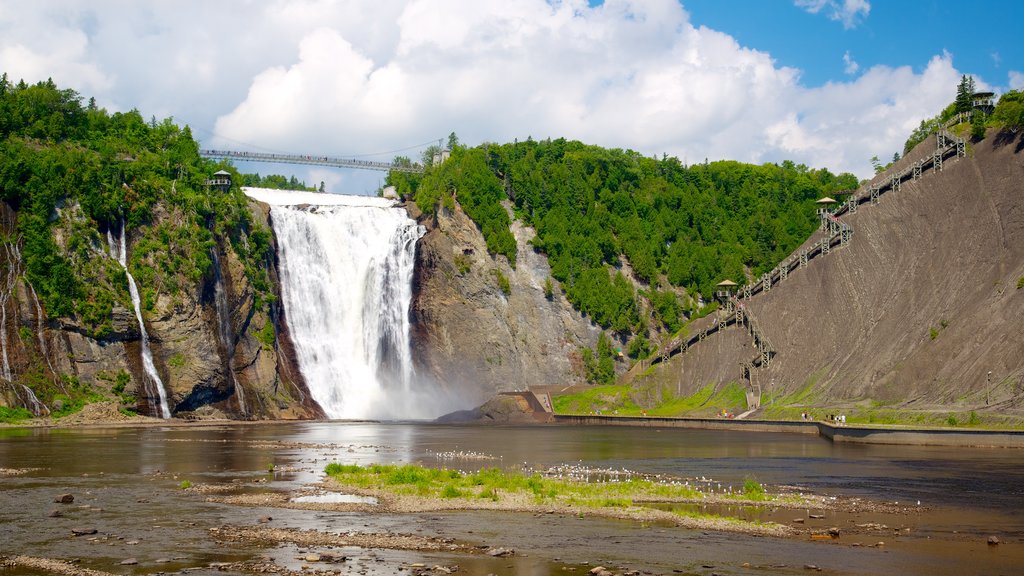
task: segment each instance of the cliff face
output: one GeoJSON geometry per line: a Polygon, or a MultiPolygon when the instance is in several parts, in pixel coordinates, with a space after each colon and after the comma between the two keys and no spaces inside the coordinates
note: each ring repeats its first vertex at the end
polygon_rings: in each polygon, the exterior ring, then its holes
{"type": "MultiPolygon", "coordinates": [[[[778,353],[767,368],[754,369],[753,378],[775,398],[790,396],[794,403],[824,406],[855,400],[918,408],[953,407],[1018,411],[1024,408],[1024,289],[1017,286],[1024,274],[1024,143],[1018,135],[1005,134],[974,144],[965,158],[946,161],[942,171],[925,173],[919,180],[904,182],[901,190],[881,195],[878,205],[863,204],[857,212],[841,218],[855,230],[851,243],[796,270],[768,292],[756,295],[746,304],[778,353]]],[[[722,384],[739,380],[739,365],[757,355],[746,331],[730,327],[677,356],[648,378],[688,394],[709,383],[722,384]]],[[[908,154],[908,163],[933,152],[936,145],[933,137],[908,154]]]]}
{"type": "MultiPolygon", "coordinates": [[[[289,353],[288,336],[265,327],[276,320],[258,306],[255,295],[234,252],[220,244],[215,248],[214,273],[191,292],[173,298],[160,294],[152,312],[144,313],[155,365],[165,385],[172,414],[183,417],[224,416],[235,418],[311,418],[323,415],[308,394],[289,353]]],[[[9,282],[0,305],[0,340],[6,372],[0,382],[0,401],[11,406],[22,406],[40,415],[56,407],[38,399],[43,389],[66,396],[69,387],[87,387],[103,395],[113,395],[118,387],[139,397],[138,407],[146,414],[151,408],[142,388],[141,340],[134,311],[115,304],[112,333],[98,341],[72,318],[48,319],[30,285],[23,280],[20,254],[13,244],[0,257],[9,282]]],[[[15,212],[4,206],[4,233],[13,238],[15,212]]],[[[252,203],[253,215],[266,224],[267,213],[252,203]]],[[[127,244],[131,251],[131,232],[127,244]]]]}
{"type": "Polygon", "coordinates": [[[429,229],[418,245],[412,309],[414,354],[418,376],[431,378],[444,388],[455,393],[467,405],[477,405],[497,392],[517,390],[540,385],[568,386],[584,381],[579,346],[594,346],[599,330],[571,307],[553,279],[550,298],[545,293],[545,283],[551,275],[545,256],[534,252],[529,244],[533,231],[513,221],[513,230],[517,243],[517,267],[513,270],[504,257],[493,257],[488,254],[482,234],[458,206],[453,210],[441,209],[436,216],[422,216],[412,204],[408,211],[429,229]],[[502,278],[507,279],[508,293],[502,289],[502,278]]]}

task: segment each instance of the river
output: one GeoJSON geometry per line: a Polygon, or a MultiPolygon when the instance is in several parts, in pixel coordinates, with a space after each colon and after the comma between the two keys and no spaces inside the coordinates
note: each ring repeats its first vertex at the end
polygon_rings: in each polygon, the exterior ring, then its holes
{"type": "MultiPolygon", "coordinates": [[[[60,429],[0,429],[0,468],[22,472],[0,477],[0,554],[77,560],[82,567],[118,574],[191,573],[232,573],[207,566],[264,556],[298,571],[305,548],[292,545],[222,546],[209,535],[224,526],[254,526],[267,517],[272,526],[341,532],[408,533],[452,538],[472,545],[513,547],[517,555],[505,558],[387,550],[346,550],[352,560],[330,568],[353,574],[393,574],[404,563],[455,565],[465,574],[585,574],[595,565],[664,573],[703,574],[802,574],[812,565],[829,574],[1020,574],[1024,557],[1024,451],[833,444],[819,437],[752,432],[608,427],[469,427],[414,423],[320,422],[235,425],[60,429]],[[898,505],[900,511],[853,516],[824,510],[808,523],[843,527],[870,522],[886,528],[827,541],[755,537],[615,520],[487,512],[451,512],[414,515],[333,512],[244,507],[212,502],[181,485],[227,485],[238,492],[294,492],[306,490],[322,479],[324,465],[334,461],[357,464],[411,462],[471,469],[487,466],[545,468],[561,464],[596,469],[619,469],[704,479],[725,489],[753,476],[770,489],[784,484],[820,494],[862,498],[898,505]],[[55,496],[73,493],[73,504],[54,504],[55,496]],[[95,535],[71,536],[72,528],[97,529],[95,535]],[[997,547],[986,543],[990,534],[1002,541],[997,547]]],[[[788,522],[796,511],[763,509],[757,519],[788,522]]],[[[2,575],[44,574],[22,567],[0,569],[2,575]]]]}

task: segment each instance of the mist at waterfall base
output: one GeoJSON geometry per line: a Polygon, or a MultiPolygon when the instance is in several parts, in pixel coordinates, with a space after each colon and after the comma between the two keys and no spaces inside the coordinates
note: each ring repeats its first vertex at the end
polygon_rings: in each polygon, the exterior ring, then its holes
{"type": "Polygon", "coordinates": [[[246,195],[271,205],[270,219],[277,242],[282,298],[287,326],[295,349],[298,364],[312,396],[331,419],[416,419],[433,418],[458,408],[443,388],[415,375],[411,354],[409,320],[416,243],[425,231],[391,200],[374,197],[245,188],[246,195]]]}

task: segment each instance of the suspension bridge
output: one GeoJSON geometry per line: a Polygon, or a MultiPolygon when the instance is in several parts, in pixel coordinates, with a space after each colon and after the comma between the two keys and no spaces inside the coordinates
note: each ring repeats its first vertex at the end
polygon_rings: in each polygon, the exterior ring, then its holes
{"type": "Polygon", "coordinates": [[[425,170],[422,165],[414,164],[396,163],[348,158],[343,158],[319,155],[286,154],[244,151],[203,149],[199,152],[202,157],[210,159],[217,159],[309,165],[325,166],[339,168],[346,168],[413,173],[421,173],[425,170]]]}

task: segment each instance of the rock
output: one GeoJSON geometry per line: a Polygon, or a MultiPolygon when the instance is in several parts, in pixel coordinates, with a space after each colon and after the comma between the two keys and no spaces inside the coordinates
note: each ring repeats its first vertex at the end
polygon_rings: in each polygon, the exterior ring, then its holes
{"type": "Polygon", "coordinates": [[[263,516],[265,517],[260,517],[258,520],[259,523],[268,523],[274,519],[270,516],[263,516]]]}
{"type": "Polygon", "coordinates": [[[68,504],[74,502],[74,496],[69,493],[59,495],[54,498],[54,503],[68,504]]]}
{"type": "Polygon", "coordinates": [[[805,566],[804,564],[804,569],[808,570],[821,571],[822,569],[816,565],[812,564],[806,564],[805,566]]]}
{"type": "Polygon", "coordinates": [[[818,514],[817,514],[808,514],[809,518],[814,519],[822,519],[826,516],[818,514]]]}
{"type": "Polygon", "coordinates": [[[311,554],[307,554],[304,559],[308,562],[314,563],[315,562],[320,562],[321,558],[322,557],[318,554],[313,553],[311,554]]]}
{"type": "Polygon", "coordinates": [[[602,566],[598,566],[593,568],[588,572],[591,574],[595,576],[599,576],[600,575],[604,572],[606,572],[606,568],[602,566]]]}
{"type": "Polygon", "coordinates": [[[129,558],[120,562],[121,565],[136,565],[138,564],[138,560],[134,558],[129,558]]]}
{"type": "Polygon", "coordinates": [[[72,528],[71,531],[74,536],[90,535],[97,534],[98,530],[96,528],[82,527],[72,528]]]}
{"type": "Polygon", "coordinates": [[[991,546],[995,546],[1000,544],[1000,539],[996,536],[992,535],[987,538],[987,544],[991,546]]]}
{"type": "Polygon", "coordinates": [[[834,539],[839,537],[841,532],[840,528],[836,527],[830,527],[827,532],[830,537],[831,535],[834,539]]]}
{"type": "Polygon", "coordinates": [[[54,509],[49,512],[48,516],[51,517],[56,518],[63,517],[63,513],[59,510],[58,509],[54,509]]]}
{"type": "Polygon", "coordinates": [[[486,553],[490,556],[495,557],[506,557],[515,555],[515,550],[511,548],[498,547],[494,548],[488,549],[486,553]]]}
{"type": "Polygon", "coordinates": [[[802,518],[794,518],[792,521],[795,523],[804,523],[806,519],[802,518]]]}

